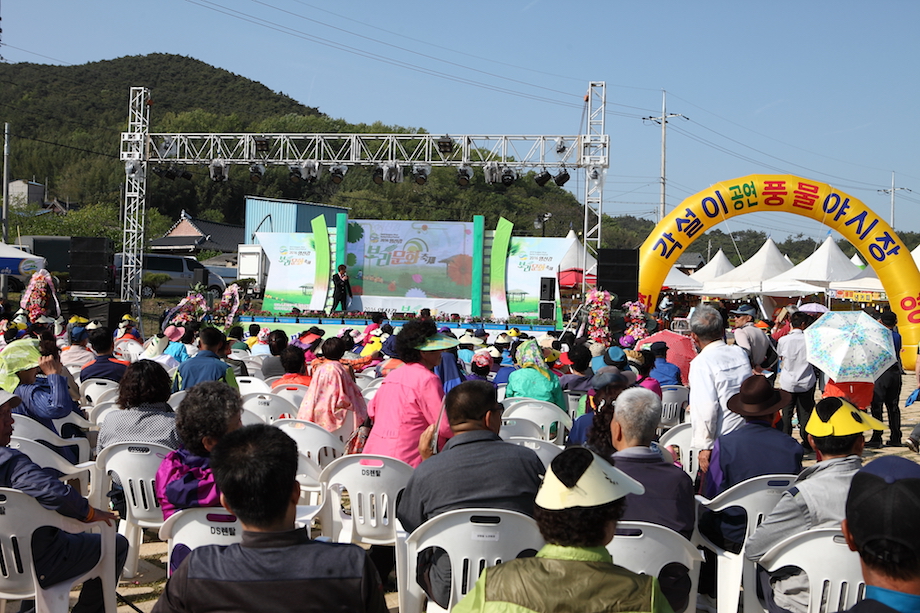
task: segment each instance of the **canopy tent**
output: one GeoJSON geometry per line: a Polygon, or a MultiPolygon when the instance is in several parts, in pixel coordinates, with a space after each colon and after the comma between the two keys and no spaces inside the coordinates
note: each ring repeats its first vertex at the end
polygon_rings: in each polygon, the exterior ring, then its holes
{"type": "Polygon", "coordinates": [[[672,267],[669,272],[664,282],[662,287],[677,291],[688,292],[697,291],[702,289],[703,283],[686,274],[675,267],[672,267]]]}
{"type": "Polygon", "coordinates": [[[772,238],[768,238],[759,251],[746,262],[734,269],[712,280],[704,282],[702,291],[693,292],[703,295],[730,298],[739,298],[751,294],[761,293],[763,282],[791,269],[793,265],[784,258],[772,238]]]}
{"type": "Polygon", "coordinates": [[[596,286],[596,273],[597,259],[585,250],[583,245],[578,239],[574,231],[570,230],[566,238],[575,240],[558,265],[558,281],[560,288],[573,288],[581,286],[583,277],[587,271],[585,280],[588,286],[596,286]]]}
{"type": "Polygon", "coordinates": [[[863,269],[866,267],[866,263],[861,259],[858,253],[854,253],[854,254],[850,261],[861,269],[863,269]]]}
{"type": "Polygon", "coordinates": [[[734,269],[735,268],[728,259],[721,247],[716,254],[707,264],[695,272],[688,276],[696,281],[705,282],[714,279],[734,269]]]}
{"type": "Polygon", "coordinates": [[[46,267],[46,262],[45,258],[31,254],[4,243],[0,243],[0,274],[19,275],[30,275],[46,267]]]}
{"type": "Polygon", "coordinates": [[[830,282],[829,289],[840,291],[867,292],[885,292],[884,288],[882,284],[872,268],[867,266],[857,276],[845,281],[830,282]]]}
{"type": "Polygon", "coordinates": [[[831,282],[848,280],[857,276],[862,272],[860,268],[850,261],[829,235],[817,250],[797,266],[762,283],[762,293],[773,296],[802,296],[823,292],[831,282]]]}

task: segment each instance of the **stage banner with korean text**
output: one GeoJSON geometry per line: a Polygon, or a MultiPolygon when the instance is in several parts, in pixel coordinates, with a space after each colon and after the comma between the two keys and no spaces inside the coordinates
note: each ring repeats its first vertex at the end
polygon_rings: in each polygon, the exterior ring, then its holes
{"type": "Polygon", "coordinates": [[[880,280],[892,308],[898,317],[898,327],[903,339],[901,358],[904,368],[913,369],[920,340],[920,273],[906,245],[882,217],[861,201],[828,184],[792,175],[750,175],[716,183],[706,189],[687,198],[659,223],[640,248],[640,269],[639,298],[650,310],[656,303],[657,297],[667,273],[683,252],[693,241],[723,221],[752,212],[786,212],[813,219],[838,232],[856,248],[863,260],[869,264],[880,280]]]}
{"type": "Polygon", "coordinates": [[[509,315],[534,318],[538,318],[541,286],[541,279],[545,277],[553,278],[558,286],[558,269],[562,260],[577,239],[569,238],[512,237],[508,251],[506,275],[506,292],[509,315]]]}
{"type": "Polygon", "coordinates": [[[256,238],[270,262],[262,309],[276,313],[288,313],[295,307],[303,311],[310,310],[316,279],[316,247],[313,233],[273,233],[257,232],[256,238]]]}
{"type": "Polygon", "coordinates": [[[354,297],[348,309],[354,311],[417,312],[422,308],[430,308],[433,313],[453,313],[469,315],[471,311],[473,235],[473,223],[459,222],[363,220],[351,220],[348,224],[346,264],[354,297]]]}

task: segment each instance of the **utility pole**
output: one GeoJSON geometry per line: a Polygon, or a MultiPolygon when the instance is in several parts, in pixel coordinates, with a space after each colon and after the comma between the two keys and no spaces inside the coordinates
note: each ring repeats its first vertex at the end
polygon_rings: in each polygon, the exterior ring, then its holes
{"type": "Polygon", "coordinates": [[[661,159],[660,182],[660,200],[657,219],[659,224],[666,214],[666,131],[667,119],[674,117],[680,117],[688,121],[686,116],[674,113],[668,114],[666,110],[666,91],[662,89],[662,113],[660,117],[644,117],[643,121],[653,121],[661,124],[661,159]]]}
{"type": "Polygon", "coordinates": [[[876,190],[880,193],[890,193],[890,225],[894,230],[895,222],[895,192],[900,190],[913,191],[908,188],[900,187],[895,187],[895,172],[892,170],[891,189],[886,189],[876,190]]]}

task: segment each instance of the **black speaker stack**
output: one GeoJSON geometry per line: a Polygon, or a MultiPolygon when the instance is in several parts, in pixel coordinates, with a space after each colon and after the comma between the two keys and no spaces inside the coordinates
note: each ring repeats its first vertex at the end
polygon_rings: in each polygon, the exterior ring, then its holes
{"type": "Polygon", "coordinates": [[[541,282],[539,312],[539,319],[555,319],[555,293],[556,279],[553,277],[542,277],[541,282]]]}
{"type": "Polygon", "coordinates": [[[72,237],[70,244],[70,292],[100,294],[109,294],[115,292],[113,240],[103,237],[72,237]]]}
{"type": "Polygon", "coordinates": [[[616,308],[626,302],[638,300],[639,270],[639,251],[635,249],[599,249],[597,253],[597,288],[616,294],[616,298],[611,306],[616,308]]]}

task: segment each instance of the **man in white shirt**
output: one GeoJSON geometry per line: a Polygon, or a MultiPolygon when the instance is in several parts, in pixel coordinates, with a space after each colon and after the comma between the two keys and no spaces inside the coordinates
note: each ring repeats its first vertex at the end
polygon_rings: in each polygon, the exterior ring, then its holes
{"type": "Polygon", "coordinates": [[[737,345],[728,345],[723,341],[724,327],[722,317],[716,309],[706,305],[698,306],[690,319],[691,337],[700,349],[698,356],[691,361],[689,375],[689,411],[692,433],[690,447],[697,450],[700,468],[704,473],[708,470],[711,451],[716,438],[741,427],[745,423],[742,417],[726,408],[728,400],[740,391],[741,383],[752,375],[751,363],[746,352],[737,345]]]}
{"type": "Polygon", "coordinates": [[[81,367],[92,361],[98,356],[87,347],[88,337],[88,332],[86,328],[82,326],[76,326],[71,329],[70,334],[71,344],[63,349],[61,353],[61,362],[65,367],[70,366],[77,366],[81,367]]]}
{"type": "Polygon", "coordinates": [[[804,330],[813,321],[809,313],[797,312],[790,317],[791,331],[779,339],[777,346],[777,353],[781,361],[780,387],[791,394],[791,402],[782,409],[783,429],[787,435],[792,435],[792,415],[795,408],[797,414],[799,431],[803,447],[810,450],[805,427],[815,406],[815,395],[816,377],[814,369],[808,361],[804,334],[804,330]]]}
{"type": "Polygon", "coordinates": [[[735,344],[745,350],[749,356],[750,363],[756,372],[761,372],[761,363],[765,360],[770,344],[769,340],[764,332],[753,324],[753,320],[757,313],[753,306],[745,304],[730,312],[735,316],[735,327],[734,332],[735,344]]]}

